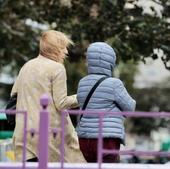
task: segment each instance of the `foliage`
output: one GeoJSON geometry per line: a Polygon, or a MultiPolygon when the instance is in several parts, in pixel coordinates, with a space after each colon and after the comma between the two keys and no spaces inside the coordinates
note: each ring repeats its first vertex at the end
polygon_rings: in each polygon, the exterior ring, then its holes
{"type": "Polygon", "coordinates": [[[66,69],[68,70],[67,73],[68,88],[68,92],[69,96],[71,94],[75,94],[77,91],[77,87],[79,80],[87,74],[86,72],[86,70],[87,72],[86,67],[83,61],[81,61],[81,63],[80,61],[78,65],[77,63],[68,64],[68,61],[66,64],[66,69]],[[77,70],[79,71],[74,71],[77,70]]]}
{"type": "MultiPolygon", "coordinates": [[[[124,7],[128,0],[96,0],[92,1],[78,0],[55,0],[49,0],[33,1],[19,0],[15,1],[9,0],[0,0],[0,14],[1,18],[0,23],[0,44],[1,48],[0,51],[1,67],[14,61],[15,61],[20,68],[24,62],[38,54],[38,41],[41,30],[39,25],[35,26],[35,23],[31,26],[27,24],[28,19],[46,25],[50,28],[59,30],[68,33],[76,43],[78,47],[82,49],[81,56],[84,55],[84,51],[89,43],[96,41],[108,41],[115,49],[119,58],[124,61],[131,59],[138,60],[147,57],[151,57],[155,58],[158,57],[153,54],[153,48],[158,48],[163,50],[165,55],[163,60],[166,62],[170,59],[169,50],[170,39],[169,26],[167,20],[170,15],[170,5],[167,0],[162,0],[159,2],[164,8],[161,18],[156,15],[156,11],[154,15],[142,14],[142,8],[136,5],[132,9],[124,7]]],[[[127,3],[135,4],[136,0],[132,0],[127,3]]],[[[74,58],[73,61],[78,61],[80,57],[74,58]]],[[[152,6],[153,12],[155,10],[152,6]]]]}
{"type": "MultiPolygon", "coordinates": [[[[170,106],[169,102],[170,98],[169,92],[170,94],[170,88],[163,88],[153,87],[155,88],[141,89],[135,89],[134,96],[137,101],[137,105],[136,110],[139,111],[161,112],[163,111],[168,112],[170,112],[170,106]]],[[[150,133],[150,131],[155,130],[159,127],[164,127],[170,129],[170,119],[168,118],[143,118],[139,117],[141,118],[132,118],[128,119],[127,124],[128,130],[132,132],[141,134],[145,134],[149,135],[150,133]],[[145,126],[143,127],[140,126],[145,126]]]]}
{"type": "Polygon", "coordinates": [[[121,79],[128,90],[128,92],[132,94],[132,96],[135,91],[133,86],[134,82],[134,77],[137,72],[138,72],[137,64],[138,63],[134,64],[134,61],[130,60],[129,61],[125,62],[127,63],[121,62],[120,61],[116,68],[114,72],[115,75],[113,75],[121,79]]]}

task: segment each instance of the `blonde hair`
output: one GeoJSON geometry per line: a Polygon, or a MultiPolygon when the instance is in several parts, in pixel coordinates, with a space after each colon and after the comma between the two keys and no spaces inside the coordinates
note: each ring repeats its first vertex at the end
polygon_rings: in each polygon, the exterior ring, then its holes
{"type": "Polygon", "coordinates": [[[56,61],[59,62],[63,62],[63,58],[60,57],[60,52],[64,49],[70,45],[74,45],[73,44],[72,40],[67,37],[67,35],[61,32],[53,30],[49,30],[45,32],[44,32],[41,37],[40,42],[40,54],[43,56],[56,61]]]}

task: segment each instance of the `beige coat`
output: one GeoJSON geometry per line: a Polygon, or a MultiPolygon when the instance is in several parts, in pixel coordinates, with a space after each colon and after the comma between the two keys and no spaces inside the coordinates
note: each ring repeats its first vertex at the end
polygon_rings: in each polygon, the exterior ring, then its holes
{"type": "MultiPolygon", "coordinates": [[[[61,121],[61,114],[60,110],[77,106],[76,95],[67,96],[66,73],[64,65],[39,55],[38,57],[29,61],[24,65],[20,71],[12,90],[11,95],[17,91],[18,96],[17,101],[17,110],[26,110],[28,113],[28,129],[33,128],[38,130],[39,120],[40,104],[39,100],[42,95],[46,93],[50,96],[51,100],[50,104],[48,107],[50,114],[50,127],[53,128],[60,127],[61,121]]],[[[65,146],[65,162],[85,162],[84,158],[81,152],[80,152],[77,135],[74,128],[72,124],[69,115],[67,118],[68,126],[66,127],[65,146]]],[[[16,125],[13,138],[15,150],[15,153],[17,161],[21,161],[22,157],[22,145],[23,129],[23,116],[18,114],[16,117],[16,125]]],[[[51,135],[49,142],[49,161],[54,162],[59,161],[60,157],[59,146],[61,140],[59,134],[55,140],[51,135]]],[[[38,156],[37,149],[37,137],[31,138],[29,134],[27,137],[27,159],[33,158],[38,156]]]]}

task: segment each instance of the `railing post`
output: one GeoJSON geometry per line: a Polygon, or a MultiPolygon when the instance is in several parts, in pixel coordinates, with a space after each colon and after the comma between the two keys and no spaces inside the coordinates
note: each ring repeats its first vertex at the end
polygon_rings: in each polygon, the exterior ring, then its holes
{"type": "Polygon", "coordinates": [[[65,151],[64,147],[65,141],[65,125],[66,121],[65,118],[66,120],[66,115],[65,111],[62,111],[61,116],[61,138],[60,153],[60,160],[61,164],[60,169],[63,169],[64,167],[64,159],[65,151]]]}
{"type": "Polygon", "coordinates": [[[103,156],[103,137],[102,133],[103,129],[103,113],[102,111],[99,115],[99,128],[98,143],[98,152],[97,156],[98,154],[97,159],[98,165],[98,169],[101,169],[102,162],[103,156]]]}
{"type": "Polygon", "coordinates": [[[47,110],[47,107],[49,103],[49,97],[47,95],[43,95],[40,99],[40,103],[42,107],[42,111],[41,109],[40,114],[39,131],[39,144],[38,142],[39,147],[38,152],[39,152],[38,161],[39,159],[39,164],[38,169],[47,169],[48,163],[48,143],[49,127],[49,114],[47,110]]]}
{"type": "Polygon", "coordinates": [[[24,118],[24,128],[23,133],[24,131],[23,136],[23,157],[22,161],[23,165],[22,164],[22,169],[25,169],[26,157],[26,152],[27,138],[27,113],[26,110],[23,114],[24,118]]]}

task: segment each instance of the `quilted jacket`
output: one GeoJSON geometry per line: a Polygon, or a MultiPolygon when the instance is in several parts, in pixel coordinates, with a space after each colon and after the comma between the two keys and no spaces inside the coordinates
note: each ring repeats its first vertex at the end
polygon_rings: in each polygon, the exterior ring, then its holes
{"type": "MultiPolygon", "coordinates": [[[[135,100],[129,95],[121,80],[116,78],[112,77],[112,71],[115,66],[116,56],[114,51],[112,47],[107,44],[103,42],[95,42],[88,47],[87,54],[88,71],[88,75],[81,79],[78,86],[77,97],[81,109],[89,92],[96,82],[103,76],[109,77],[103,81],[97,88],[91,97],[87,106],[85,110],[102,110],[106,112],[103,121],[103,137],[108,138],[120,138],[123,144],[125,140],[124,117],[121,115],[114,115],[114,112],[118,112],[125,111],[134,111],[136,104],[135,100]],[[107,115],[107,112],[113,112],[111,115],[107,115]]],[[[97,138],[99,133],[99,115],[83,115],[76,129],[80,138],[97,138]]]]}

